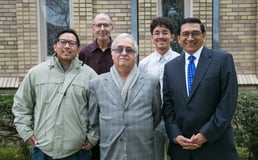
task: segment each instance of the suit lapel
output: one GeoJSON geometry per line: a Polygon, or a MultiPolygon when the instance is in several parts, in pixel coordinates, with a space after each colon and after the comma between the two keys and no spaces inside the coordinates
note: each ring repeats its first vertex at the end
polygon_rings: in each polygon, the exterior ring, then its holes
{"type": "Polygon", "coordinates": [[[126,104],[123,101],[123,99],[121,95],[120,91],[115,84],[110,75],[109,76],[104,78],[104,86],[105,88],[108,92],[117,102],[121,104],[121,106],[125,106],[126,109],[133,101],[140,91],[144,85],[144,77],[143,75],[139,75],[139,77],[136,81],[134,85],[128,92],[126,104]]]}
{"type": "Polygon", "coordinates": [[[144,77],[143,75],[139,75],[139,77],[136,81],[133,87],[129,89],[127,97],[127,99],[125,107],[126,109],[130,104],[131,103],[132,103],[135,98],[138,94],[144,85],[144,77]]]}
{"type": "Polygon", "coordinates": [[[180,89],[179,93],[183,95],[182,96],[186,101],[188,98],[186,84],[185,69],[185,53],[183,53],[179,59],[177,61],[177,65],[174,66],[177,74],[172,76],[174,76],[174,77],[178,79],[177,82],[178,84],[177,85],[182,87],[179,87],[180,89]],[[183,73],[185,74],[182,74],[183,73]]]}
{"type": "Polygon", "coordinates": [[[200,56],[200,57],[194,78],[192,86],[192,91],[190,95],[189,96],[189,100],[195,92],[204,76],[211,63],[211,59],[212,55],[207,48],[204,47],[200,56]]]}
{"type": "Polygon", "coordinates": [[[122,97],[120,91],[115,84],[111,77],[111,74],[108,75],[110,76],[105,77],[104,80],[104,85],[105,83],[104,87],[111,96],[118,102],[123,105],[124,105],[122,97]]]}

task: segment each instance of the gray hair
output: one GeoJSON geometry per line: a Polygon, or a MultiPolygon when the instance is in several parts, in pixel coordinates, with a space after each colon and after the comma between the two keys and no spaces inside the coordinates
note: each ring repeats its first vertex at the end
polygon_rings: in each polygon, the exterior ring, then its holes
{"type": "Polygon", "coordinates": [[[118,35],[113,41],[111,46],[111,50],[113,53],[113,49],[116,49],[114,48],[116,43],[122,39],[128,38],[132,40],[134,42],[135,54],[138,55],[138,45],[136,41],[132,35],[127,33],[122,33],[118,35]]]}
{"type": "Polygon", "coordinates": [[[113,25],[112,18],[111,16],[105,13],[100,13],[96,15],[93,20],[93,24],[95,24],[96,18],[99,17],[108,17],[108,18],[110,22],[108,22],[112,25],[113,25]]]}

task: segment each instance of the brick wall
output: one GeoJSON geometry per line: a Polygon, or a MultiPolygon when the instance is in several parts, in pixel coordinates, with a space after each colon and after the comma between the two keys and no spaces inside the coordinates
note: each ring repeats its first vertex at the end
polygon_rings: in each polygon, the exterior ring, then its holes
{"type": "Polygon", "coordinates": [[[256,0],[234,1],[230,0],[226,0],[221,3],[221,13],[225,16],[221,16],[221,41],[220,45],[222,49],[231,51],[234,56],[236,65],[238,70],[238,74],[256,74],[256,47],[257,43],[256,38],[257,20],[257,7],[255,4],[256,0]]]}
{"type": "Polygon", "coordinates": [[[205,25],[206,29],[206,34],[205,46],[209,47],[210,49],[212,46],[212,0],[194,0],[193,3],[193,16],[200,19],[205,25]]]}
{"type": "Polygon", "coordinates": [[[9,77],[16,76],[16,75],[18,71],[17,56],[17,35],[16,28],[17,22],[16,5],[15,1],[11,1],[5,0],[0,2],[0,73],[1,77],[9,77]]]}
{"type": "Polygon", "coordinates": [[[1,0],[0,3],[0,58],[0,71],[1,77],[23,77],[29,68],[38,63],[37,36],[37,20],[36,16],[37,12],[36,13],[37,6],[36,8],[36,3],[25,1],[27,2],[19,1],[20,2],[5,0],[1,0]]]}
{"type": "Polygon", "coordinates": [[[17,58],[16,58],[18,66],[18,77],[23,77],[24,75],[30,68],[38,63],[38,42],[37,21],[37,6],[36,1],[32,2],[30,2],[27,0],[18,0],[20,1],[16,1],[16,12],[17,22],[16,20],[17,26],[17,58]]]}
{"type": "MultiPolygon", "coordinates": [[[[84,1],[86,0],[78,0],[74,2],[74,12],[73,16],[74,22],[74,28],[79,32],[81,41],[83,45],[90,43],[95,39],[94,35],[92,32],[92,20],[94,16],[98,13],[102,12],[107,13],[111,16],[114,24],[114,30],[112,35],[112,39],[119,34],[124,32],[131,33],[131,4],[130,0],[123,1],[119,0],[108,1],[104,0],[100,0],[96,1],[92,0],[84,1]]],[[[140,59],[153,52],[153,46],[150,37],[149,25],[150,25],[152,19],[157,16],[157,4],[156,0],[138,0],[138,12],[139,17],[138,21],[139,33],[139,51],[140,59]]]]}
{"type": "Polygon", "coordinates": [[[140,60],[154,51],[154,46],[150,38],[151,33],[150,32],[150,24],[152,20],[153,19],[158,16],[157,13],[157,4],[156,0],[140,0],[139,3],[139,43],[139,56],[140,54],[139,60],[140,60]]]}
{"type": "MultiPolygon", "coordinates": [[[[239,0],[224,0],[220,2],[220,45],[219,43],[220,49],[225,50],[233,54],[238,74],[257,74],[257,28],[257,0],[247,0],[243,1],[239,0]]],[[[204,5],[207,0],[200,0],[200,5],[197,4],[198,1],[196,0],[194,6],[195,9],[194,14],[201,19],[207,24],[208,36],[211,37],[212,32],[212,9],[211,11],[212,4],[211,0],[208,5],[204,5]]],[[[211,41],[208,37],[208,45],[211,45],[211,41]]]]}
{"type": "MultiPolygon", "coordinates": [[[[258,90],[257,84],[258,85],[257,75],[258,71],[258,55],[257,51],[258,44],[257,33],[258,15],[257,8],[258,4],[258,0],[224,0],[220,2],[220,21],[218,22],[220,27],[220,39],[219,46],[221,50],[224,50],[229,52],[233,55],[237,72],[240,77],[245,77],[245,78],[238,78],[240,90],[248,91],[258,90]]],[[[194,0],[194,15],[202,20],[206,24],[208,36],[206,40],[206,44],[209,48],[212,44],[212,0],[194,0]]]]}

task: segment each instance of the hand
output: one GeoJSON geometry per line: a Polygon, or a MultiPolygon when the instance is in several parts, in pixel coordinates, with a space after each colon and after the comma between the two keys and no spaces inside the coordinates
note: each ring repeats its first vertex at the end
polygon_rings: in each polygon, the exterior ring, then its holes
{"type": "Polygon", "coordinates": [[[90,142],[86,141],[85,141],[82,147],[82,149],[89,150],[93,148],[93,146],[90,142]]]}
{"type": "Polygon", "coordinates": [[[181,135],[180,135],[176,137],[173,141],[178,144],[184,149],[189,150],[194,150],[200,147],[199,146],[199,145],[195,143],[192,142],[192,140],[181,135]]]}
{"type": "Polygon", "coordinates": [[[36,140],[35,136],[33,136],[27,140],[27,143],[31,145],[33,147],[37,145],[38,143],[37,138],[36,140]]]}
{"type": "Polygon", "coordinates": [[[203,146],[201,145],[207,142],[206,136],[205,138],[204,135],[200,133],[196,134],[198,135],[192,135],[191,139],[190,139],[192,143],[194,143],[198,145],[199,147],[203,146]]]}

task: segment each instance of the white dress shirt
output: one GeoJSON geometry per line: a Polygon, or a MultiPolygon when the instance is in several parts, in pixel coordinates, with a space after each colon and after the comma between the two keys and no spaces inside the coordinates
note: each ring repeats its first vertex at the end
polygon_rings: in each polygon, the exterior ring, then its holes
{"type": "Polygon", "coordinates": [[[163,79],[164,65],[171,60],[180,55],[180,54],[174,51],[170,48],[164,55],[161,55],[156,51],[152,53],[140,61],[139,66],[140,71],[153,75],[159,78],[160,82],[161,94],[162,96],[163,79]]]}

